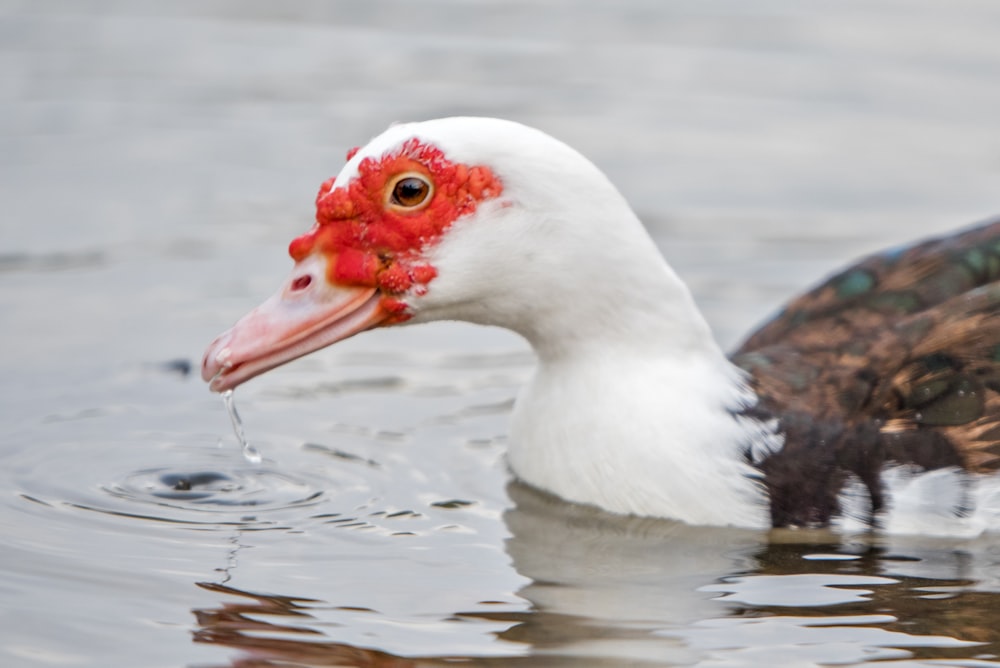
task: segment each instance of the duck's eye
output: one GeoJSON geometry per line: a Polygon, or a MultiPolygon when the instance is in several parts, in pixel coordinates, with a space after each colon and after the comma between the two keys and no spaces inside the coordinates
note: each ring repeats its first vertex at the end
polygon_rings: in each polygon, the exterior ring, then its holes
{"type": "Polygon", "coordinates": [[[409,209],[415,209],[429,202],[432,191],[432,186],[424,177],[407,173],[398,178],[392,188],[389,203],[396,208],[409,209]]]}

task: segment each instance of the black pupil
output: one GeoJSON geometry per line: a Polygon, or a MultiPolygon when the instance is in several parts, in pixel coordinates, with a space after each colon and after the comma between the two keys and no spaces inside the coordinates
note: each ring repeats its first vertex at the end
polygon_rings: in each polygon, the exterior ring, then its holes
{"type": "Polygon", "coordinates": [[[394,195],[398,203],[405,206],[412,206],[421,203],[426,196],[428,189],[427,185],[419,179],[415,178],[406,178],[397,183],[394,190],[394,195]]]}

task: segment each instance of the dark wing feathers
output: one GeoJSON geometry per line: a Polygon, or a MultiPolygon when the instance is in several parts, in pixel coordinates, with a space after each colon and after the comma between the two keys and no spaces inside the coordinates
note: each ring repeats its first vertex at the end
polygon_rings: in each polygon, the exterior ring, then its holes
{"type": "Polygon", "coordinates": [[[772,495],[772,521],[777,525],[825,523],[836,510],[835,496],[847,474],[858,476],[869,488],[874,514],[883,504],[879,472],[888,461],[931,469],[957,465],[971,471],[1000,471],[1000,281],[1000,220],[952,236],[873,256],[837,274],[798,299],[748,339],[733,356],[733,361],[749,373],[750,382],[762,400],[755,410],[763,417],[778,417],[785,432],[785,447],[762,465],[772,495]],[[803,489],[803,481],[811,480],[813,493],[803,489]]]}

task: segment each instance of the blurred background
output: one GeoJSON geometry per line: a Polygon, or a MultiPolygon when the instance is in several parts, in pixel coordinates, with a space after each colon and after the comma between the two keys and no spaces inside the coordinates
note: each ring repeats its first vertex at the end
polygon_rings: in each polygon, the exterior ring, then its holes
{"type": "MultiPolygon", "coordinates": [[[[630,200],[671,264],[689,282],[724,347],[731,347],[784,300],[858,255],[981,220],[1000,213],[1000,5],[984,0],[709,1],[404,0],[0,0],[0,486],[7,490],[0,516],[7,547],[0,556],[0,656],[4,665],[172,665],[229,659],[191,643],[190,636],[227,587],[331,602],[321,628],[339,642],[406,655],[531,655],[539,643],[495,634],[511,620],[494,616],[482,630],[453,635],[434,626],[455,612],[495,605],[527,616],[534,607],[532,558],[508,554],[513,526],[501,455],[509,402],[532,367],[527,347],[514,335],[456,324],[372,333],[262,378],[236,394],[250,432],[271,462],[263,469],[243,470],[221,405],[188,370],[211,338],[276,288],[289,268],[286,244],[312,224],[315,189],[339,170],[346,152],[396,121],[469,114],[512,118],[555,134],[594,160],[630,200]],[[169,475],[219,473],[200,498],[171,494],[169,475]],[[353,517],[365,507],[368,534],[324,531],[330,516],[353,517]],[[421,516],[405,531],[370,518],[405,511],[421,516]],[[336,607],[377,610],[384,618],[362,622],[336,607]],[[392,535],[417,535],[417,549],[392,535]],[[342,571],[316,555],[337,555],[342,571]]],[[[753,569],[740,537],[732,559],[698,583],[753,569]]],[[[662,585],[661,598],[686,602],[697,587],[682,579],[662,585]]],[[[611,572],[640,553],[630,552],[592,570],[611,572]]],[[[663,615],[683,628],[693,620],[663,615]]]]}
{"type": "MultiPolygon", "coordinates": [[[[988,2],[821,2],[804,5],[785,1],[474,2],[196,1],[8,0],[2,4],[3,264],[13,270],[40,262],[99,265],[143,256],[142,268],[111,290],[137,291],[158,308],[177,298],[187,317],[207,305],[178,294],[178,282],[209,274],[204,265],[225,265],[232,281],[247,281],[244,244],[274,240],[271,262],[257,272],[268,292],[284,262],[282,245],[311,223],[313,191],[324,178],[337,172],[345,152],[395,121],[465,114],[510,117],[554,133],[595,160],[624,192],[677,265],[690,254],[672,251],[672,244],[710,238],[714,257],[756,252],[755,242],[860,239],[848,252],[951,228],[995,214],[1000,148],[997,28],[1000,10],[988,2]],[[168,259],[187,262],[169,273],[155,266],[168,259]]],[[[3,324],[4,348],[43,356],[68,338],[52,305],[60,297],[84,322],[99,314],[104,328],[157,320],[155,312],[138,313],[89,293],[80,300],[48,294],[49,309],[32,300],[3,324]]],[[[807,281],[851,257],[824,245],[822,258],[808,257],[807,281]]],[[[194,338],[177,342],[175,355],[202,341],[194,338]]],[[[747,327],[764,314],[757,312],[738,323],[747,327]]]]}

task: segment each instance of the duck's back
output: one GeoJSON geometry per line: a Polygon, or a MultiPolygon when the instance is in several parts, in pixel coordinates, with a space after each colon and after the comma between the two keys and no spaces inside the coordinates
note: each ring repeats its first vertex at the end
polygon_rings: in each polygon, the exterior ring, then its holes
{"type": "MultiPolygon", "coordinates": [[[[892,468],[912,474],[946,469],[963,474],[993,473],[1000,465],[1000,220],[954,235],[875,255],[833,276],[796,300],[748,339],[731,358],[750,375],[750,383],[760,398],[757,415],[777,418],[785,435],[785,447],[760,462],[771,498],[773,525],[827,525],[842,509],[845,487],[861,487],[867,492],[866,519],[873,522],[887,505],[885,474],[892,468]]],[[[970,514],[976,501],[971,494],[956,493],[951,504],[956,515],[970,514]]]]}

